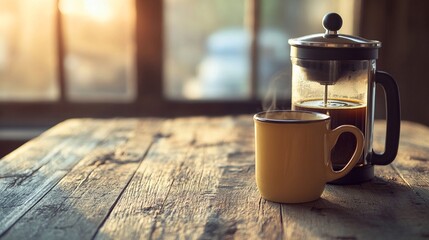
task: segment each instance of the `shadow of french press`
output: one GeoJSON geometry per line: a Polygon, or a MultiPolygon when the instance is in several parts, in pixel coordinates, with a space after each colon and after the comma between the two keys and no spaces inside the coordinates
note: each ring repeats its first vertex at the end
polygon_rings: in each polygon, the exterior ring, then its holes
{"type": "Polygon", "coordinates": [[[361,239],[370,238],[374,236],[383,236],[383,238],[392,238],[396,239],[407,238],[425,238],[429,236],[429,217],[426,215],[429,210],[429,206],[424,198],[420,196],[419,191],[423,191],[423,194],[429,194],[426,189],[420,189],[412,188],[407,185],[402,183],[401,180],[394,177],[389,178],[379,177],[375,177],[373,180],[359,185],[327,185],[321,198],[313,202],[294,205],[282,204],[282,213],[285,224],[288,226],[288,221],[296,223],[294,231],[286,227],[286,235],[294,236],[293,232],[299,229],[306,237],[317,236],[326,236],[327,238],[356,239],[361,239]],[[311,227],[317,225],[317,228],[311,227]]]}

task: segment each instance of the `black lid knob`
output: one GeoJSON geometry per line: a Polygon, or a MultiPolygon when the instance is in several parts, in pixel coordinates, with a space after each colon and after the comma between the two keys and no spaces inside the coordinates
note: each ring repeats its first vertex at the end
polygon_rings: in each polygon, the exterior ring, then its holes
{"type": "Polygon", "coordinates": [[[342,19],[340,15],[336,13],[329,13],[325,15],[322,21],[323,27],[327,30],[327,34],[336,34],[337,31],[341,28],[342,24],[342,19]]]}

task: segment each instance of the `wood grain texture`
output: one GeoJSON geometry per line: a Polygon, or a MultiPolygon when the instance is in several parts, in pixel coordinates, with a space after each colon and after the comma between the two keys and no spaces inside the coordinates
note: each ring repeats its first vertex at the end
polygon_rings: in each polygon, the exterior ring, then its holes
{"type": "Polygon", "coordinates": [[[8,155],[0,161],[0,235],[2,234],[38,201],[82,158],[100,141],[106,136],[101,128],[99,130],[99,122],[91,120],[70,120],[59,125],[37,138],[31,141],[12,153],[8,155]]]}
{"type": "MultiPolygon", "coordinates": [[[[278,204],[261,199],[254,180],[254,134],[251,116],[213,118],[201,117],[166,119],[141,119],[71,120],[51,130],[0,161],[0,217],[1,239],[202,239],[425,239],[429,238],[429,127],[407,122],[402,123],[401,142],[397,158],[392,165],[376,167],[376,178],[370,182],[349,186],[327,185],[320,200],[303,204],[278,204]]],[[[375,149],[383,150],[384,129],[382,123],[376,122],[374,141],[375,149]]]]}
{"type": "Polygon", "coordinates": [[[4,239],[56,239],[60,238],[75,239],[91,239],[126,186],[144,157],[157,131],[158,123],[154,121],[120,120],[114,120],[100,123],[107,137],[94,148],[39,202],[27,213],[4,235],[4,239]]]}
{"type": "Polygon", "coordinates": [[[335,239],[419,239],[427,236],[429,227],[428,207],[407,185],[403,180],[398,177],[396,172],[391,166],[385,167],[376,167],[376,177],[373,181],[358,185],[346,186],[327,185],[321,199],[314,202],[295,205],[282,205],[282,213],[286,239],[308,239],[312,238],[335,239]]]}
{"type": "MultiPolygon", "coordinates": [[[[402,122],[401,142],[396,160],[392,164],[392,166],[400,177],[420,198],[424,200],[426,205],[429,205],[429,128],[423,125],[407,122],[402,122]]],[[[378,134],[382,136],[382,133],[378,134]]],[[[427,220],[429,223],[429,218],[427,220]]]]}
{"type": "Polygon", "coordinates": [[[244,238],[253,238],[279,235],[281,231],[279,205],[267,202],[260,199],[254,180],[253,138],[252,123],[247,119],[218,118],[220,119],[195,118],[191,119],[178,119],[167,123],[163,131],[162,136],[153,146],[127,189],[97,236],[98,239],[117,238],[137,239],[156,238],[168,238],[211,239],[233,237],[244,238]]]}

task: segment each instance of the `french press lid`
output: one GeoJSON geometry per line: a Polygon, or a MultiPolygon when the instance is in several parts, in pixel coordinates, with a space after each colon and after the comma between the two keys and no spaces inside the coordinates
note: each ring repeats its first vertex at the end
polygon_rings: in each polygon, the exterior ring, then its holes
{"type": "Polygon", "coordinates": [[[314,34],[292,39],[288,41],[291,46],[291,57],[304,59],[323,60],[357,60],[378,59],[378,50],[381,46],[381,42],[376,40],[370,40],[360,37],[342,34],[337,34],[342,25],[342,19],[340,15],[336,13],[327,13],[322,20],[323,27],[326,29],[326,33],[314,34]]]}

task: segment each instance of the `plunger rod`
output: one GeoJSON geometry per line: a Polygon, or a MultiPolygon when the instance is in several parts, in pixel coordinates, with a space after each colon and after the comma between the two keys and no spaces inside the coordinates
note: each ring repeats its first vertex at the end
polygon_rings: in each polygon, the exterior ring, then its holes
{"type": "Polygon", "coordinates": [[[325,86],[324,99],[323,98],[324,102],[324,106],[327,107],[328,103],[328,85],[326,84],[325,86]]]}

